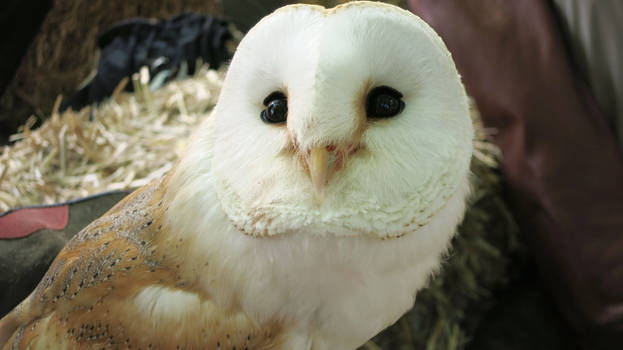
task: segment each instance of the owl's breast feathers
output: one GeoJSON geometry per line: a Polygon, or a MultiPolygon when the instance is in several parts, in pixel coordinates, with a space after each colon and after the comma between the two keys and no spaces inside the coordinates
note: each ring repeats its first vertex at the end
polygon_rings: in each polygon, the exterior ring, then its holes
{"type": "Polygon", "coordinates": [[[181,273],[184,242],[163,225],[163,217],[169,206],[163,199],[167,187],[168,177],[153,182],[132,194],[77,234],[60,252],[39,284],[30,296],[0,321],[0,349],[44,348],[97,349],[104,348],[153,349],[273,349],[278,348],[280,323],[256,325],[240,310],[230,306],[225,308],[214,303],[208,295],[197,288],[193,279],[181,273]]]}

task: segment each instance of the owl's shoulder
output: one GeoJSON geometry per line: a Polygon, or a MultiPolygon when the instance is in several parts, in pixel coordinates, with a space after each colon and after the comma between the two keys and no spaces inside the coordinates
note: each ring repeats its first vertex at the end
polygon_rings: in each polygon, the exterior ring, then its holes
{"type": "MultiPolygon", "coordinates": [[[[79,315],[83,318],[95,310],[102,311],[100,306],[111,301],[120,301],[135,293],[142,287],[159,281],[166,283],[173,278],[174,272],[171,267],[164,263],[163,254],[158,254],[156,247],[158,242],[164,235],[160,221],[163,213],[166,209],[163,199],[167,178],[154,181],[129,195],[101,217],[90,224],[73,237],[59,253],[36,288],[25,300],[0,322],[0,345],[10,337],[25,337],[28,329],[34,329],[52,314],[79,315]]],[[[70,332],[85,335],[84,329],[69,326],[67,319],[65,323],[70,332]]]]}
{"type": "Polygon", "coordinates": [[[166,178],[157,180],[132,193],[99,218],[90,224],[73,237],[56,257],[46,274],[30,297],[31,301],[44,310],[58,303],[80,305],[81,296],[86,294],[90,297],[111,294],[114,289],[119,288],[127,289],[128,284],[139,284],[155,278],[162,278],[163,273],[170,273],[170,267],[164,264],[162,254],[158,254],[156,247],[159,240],[167,234],[162,229],[161,217],[166,208],[162,198],[166,187],[166,178]],[[144,272],[157,273],[150,276],[144,272]]]}
{"type": "Polygon", "coordinates": [[[275,349],[279,348],[282,324],[278,321],[257,325],[238,307],[219,305],[179,270],[183,258],[172,249],[178,242],[162,222],[169,205],[164,199],[168,178],[164,178],[135,191],[105,214],[77,234],[60,252],[33,293],[0,322],[0,348],[17,347],[45,348],[50,344],[56,344],[60,347],[75,348],[113,347],[202,349],[208,344],[225,347],[275,349]],[[176,330],[175,334],[170,333],[173,326],[176,330]]]}

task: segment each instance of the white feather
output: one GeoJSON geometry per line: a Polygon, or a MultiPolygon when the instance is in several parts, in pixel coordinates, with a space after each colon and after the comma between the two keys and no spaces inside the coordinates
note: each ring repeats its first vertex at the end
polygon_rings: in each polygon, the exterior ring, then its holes
{"type": "MultiPolygon", "coordinates": [[[[473,133],[464,90],[450,56],[440,38],[418,17],[390,5],[362,2],[330,10],[309,6],[290,6],[277,11],[254,27],[241,43],[234,58],[212,117],[197,132],[191,147],[173,175],[167,197],[171,204],[166,219],[171,231],[192,242],[184,271],[197,271],[200,284],[221,306],[237,301],[256,323],[279,319],[291,324],[291,347],[315,349],[353,349],[395,321],[412,306],[416,294],[439,265],[465,209],[473,133]],[[315,199],[310,178],[296,150],[303,151],[311,146],[357,143],[362,147],[345,160],[343,167],[330,175],[322,202],[315,199]],[[406,107],[400,115],[388,120],[368,121],[361,113],[367,91],[383,84],[401,91],[406,107]],[[260,120],[264,97],[279,89],[288,95],[288,120],[285,126],[267,125],[260,120]]],[[[150,291],[145,291],[144,302],[150,302],[150,291]]]]}

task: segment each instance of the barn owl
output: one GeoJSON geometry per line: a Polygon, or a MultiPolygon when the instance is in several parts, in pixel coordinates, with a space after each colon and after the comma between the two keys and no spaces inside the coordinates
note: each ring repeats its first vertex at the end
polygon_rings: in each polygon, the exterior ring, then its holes
{"type": "Polygon", "coordinates": [[[285,6],[260,21],[242,40],[232,60],[219,100],[211,116],[195,132],[187,153],[168,174],[133,193],[79,233],[63,248],[34,292],[0,322],[0,347],[7,349],[93,349],[107,348],[142,349],[244,349],[289,350],[354,349],[395,321],[413,305],[416,293],[438,267],[464,211],[468,193],[473,131],[465,92],[452,60],[441,39],[419,17],[391,5],[369,2],[353,2],[331,9],[305,5],[285,6]]]}

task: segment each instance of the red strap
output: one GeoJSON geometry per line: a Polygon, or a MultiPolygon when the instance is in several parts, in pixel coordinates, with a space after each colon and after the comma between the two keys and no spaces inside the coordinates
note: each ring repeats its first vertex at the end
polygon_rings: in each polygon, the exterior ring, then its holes
{"type": "Polygon", "coordinates": [[[30,208],[20,209],[0,217],[0,239],[8,239],[25,237],[41,229],[46,229],[61,230],[67,225],[68,219],[68,205],[40,208],[30,208]]]}

